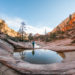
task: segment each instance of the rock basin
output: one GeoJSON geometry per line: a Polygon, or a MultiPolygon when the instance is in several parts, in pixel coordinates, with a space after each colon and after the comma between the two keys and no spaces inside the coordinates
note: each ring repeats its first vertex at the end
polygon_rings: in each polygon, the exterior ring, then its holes
{"type": "MultiPolygon", "coordinates": [[[[3,63],[6,66],[14,70],[18,71],[19,72],[23,74],[20,74],[20,75],[25,75],[28,74],[29,75],[30,74],[31,75],[31,74],[55,74],[56,75],[57,74],[57,75],[66,75],[67,74],[67,75],[75,75],[75,60],[74,59],[71,59],[70,57],[73,57],[74,58],[74,56],[75,55],[74,52],[72,52],[70,53],[68,52],[68,53],[67,52],[65,53],[63,52],[64,53],[60,52],[60,55],[63,56],[64,58],[66,58],[66,60],[65,60],[66,62],[61,62],[61,63],[54,63],[54,64],[45,64],[45,65],[41,65],[41,64],[31,64],[32,63],[26,62],[21,60],[21,59],[17,59],[18,57],[17,58],[16,57],[13,57],[13,55],[11,54],[13,50],[9,48],[9,46],[7,46],[8,48],[7,49],[5,43],[2,44],[2,43],[0,43],[1,45],[0,46],[2,47],[0,48],[0,53],[2,54],[0,55],[0,62],[3,63]],[[69,60],[67,60],[67,58],[68,58],[69,60]],[[8,48],[10,49],[9,51],[8,48]],[[63,54],[65,54],[64,56],[63,54]],[[72,60],[70,61],[70,59],[72,60]],[[67,58],[66,58],[67,57],[67,58]],[[70,59],[69,59],[70,58],[70,59]],[[66,60],[67,60],[67,61],[66,60]]],[[[10,74],[6,74],[6,72],[7,70],[5,72],[6,75],[10,75],[10,74]]],[[[58,46],[59,49],[61,50],[60,47],[58,46]]],[[[65,51],[66,51],[66,48],[65,48],[65,51]]],[[[3,69],[1,69],[3,71],[3,69]]],[[[13,75],[15,75],[12,73],[13,75]]],[[[56,46],[55,46],[56,49],[56,46]]],[[[51,47],[51,46],[50,46],[51,47]]],[[[68,49],[69,50],[69,49],[68,49]]],[[[19,75],[19,74],[18,75],[19,75]]]]}
{"type": "Polygon", "coordinates": [[[49,50],[41,49],[38,49],[34,50],[25,50],[20,52],[16,52],[15,51],[14,56],[20,58],[25,61],[33,64],[49,64],[56,63],[60,63],[63,59],[57,52],[49,50]]]}

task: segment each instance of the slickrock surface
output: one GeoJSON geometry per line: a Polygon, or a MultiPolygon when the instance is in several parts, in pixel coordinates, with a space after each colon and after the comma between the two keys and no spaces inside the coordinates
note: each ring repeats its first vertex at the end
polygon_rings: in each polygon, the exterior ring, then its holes
{"type": "MultiPolygon", "coordinates": [[[[21,75],[19,73],[12,69],[1,63],[2,61],[1,62],[2,57],[6,57],[7,58],[12,57],[13,50],[14,48],[10,45],[2,40],[0,40],[0,75],[21,75]]],[[[10,61],[10,60],[9,59],[9,61],[10,61]]],[[[4,60],[4,62],[5,62],[5,61],[4,60]]]]}
{"type": "Polygon", "coordinates": [[[30,48],[31,49],[32,48],[32,44],[28,42],[27,43],[21,42],[16,42],[9,39],[5,40],[12,45],[17,49],[25,49],[30,48]]]}
{"type": "Polygon", "coordinates": [[[63,40],[58,40],[51,42],[47,43],[43,42],[37,42],[37,44],[41,45],[41,48],[46,49],[47,49],[59,52],[64,52],[71,51],[75,51],[75,45],[70,45],[72,41],[71,39],[61,39],[63,40]]]}
{"type": "Polygon", "coordinates": [[[1,63],[0,64],[0,75],[20,75],[20,74],[13,70],[9,68],[1,63]]]}
{"type": "Polygon", "coordinates": [[[70,61],[66,62],[68,61],[60,63],[48,64],[44,65],[40,64],[41,65],[37,64],[38,65],[34,64],[31,64],[27,62],[25,62],[18,58],[15,57],[10,53],[14,50],[12,49],[8,46],[5,45],[7,44],[1,43],[0,44],[0,60],[1,66],[0,67],[3,65],[4,67],[4,69],[2,69],[0,68],[0,75],[3,73],[6,75],[20,75],[31,74],[29,75],[34,74],[46,74],[44,75],[48,74],[52,74],[63,75],[67,75],[65,74],[70,75],[74,75],[75,73],[75,61],[73,60],[74,61],[70,61]],[[21,73],[18,73],[19,72],[21,73]]]}

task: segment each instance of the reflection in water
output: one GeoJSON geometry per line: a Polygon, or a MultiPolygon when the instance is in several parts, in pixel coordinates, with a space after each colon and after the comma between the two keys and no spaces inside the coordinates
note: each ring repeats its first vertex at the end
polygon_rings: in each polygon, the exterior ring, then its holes
{"type": "Polygon", "coordinates": [[[63,60],[64,62],[69,61],[74,61],[75,59],[75,51],[70,51],[66,52],[59,52],[57,53],[65,59],[63,60]]]}
{"type": "Polygon", "coordinates": [[[65,56],[64,52],[56,52],[63,58],[65,58],[65,56]]]}
{"type": "Polygon", "coordinates": [[[25,61],[35,64],[48,64],[60,62],[64,59],[59,55],[57,54],[59,53],[49,50],[40,49],[38,50],[39,49],[35,50],[34,49],[32,50],[25,50],[21,52],[23,53],[20,52],[22,54],[18,55],[19,53],[19,52],[15,52],[14,55],[14,56],[18,57],[16,56],[21,56],[19,57],[25,61]]]}
{"type": "Polygon", "coordinates": [[[36,54],[35,53],[34,48],[32,51],[32,55],[36,54]]]}
{"type": "Polygon", "coordinates": [[[14,52],[23,52],[25,50],[23,49],[18,49],[14,50],[14,52]]]}
{"type": "Polygon", "coordinates": [[[19,53],[21,57],[21,59],[24,59],[25,57],[25,53],[23,51],[19,53]]]}

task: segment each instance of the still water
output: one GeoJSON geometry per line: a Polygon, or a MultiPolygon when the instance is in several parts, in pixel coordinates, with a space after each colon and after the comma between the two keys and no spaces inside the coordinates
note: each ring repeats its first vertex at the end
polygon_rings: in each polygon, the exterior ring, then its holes
{"type": "Polygon", "coordinates": [[[14,54],[15,57],[20,58],[25,61],[33,64],[47,64],[58,63],[62,61],[63,59],[58,53],[50,50],[38,49],[34,50],[27,50],[16,52],[14,54]]]}

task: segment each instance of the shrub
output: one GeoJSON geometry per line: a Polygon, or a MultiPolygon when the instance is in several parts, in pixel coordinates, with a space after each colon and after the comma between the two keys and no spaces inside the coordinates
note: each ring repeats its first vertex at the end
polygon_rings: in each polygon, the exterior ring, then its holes
{"type": "Polygon", "coordinates": [[[70,43],[75,43],[75,40],[74,40],[70,43]]]}
{"type": "Polygon", "coordinates": [[[56,33],[50,33],[50,37],[51,39],[55,39],[56,37],[56,33]]]}
{"type": "Polygon", "coordinates": [[[33,40],[33,36],[31,32],[28,37],[28,38],[30,41],[33,40]]]}

